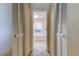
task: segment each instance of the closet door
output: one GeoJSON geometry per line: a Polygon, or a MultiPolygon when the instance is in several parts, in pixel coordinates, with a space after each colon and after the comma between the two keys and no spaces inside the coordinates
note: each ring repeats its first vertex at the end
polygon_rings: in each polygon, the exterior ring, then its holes
{"type": "Polygon", "coordinates": [[[67,52],[67,48],[68,50],[67,45],[67,39],[68,41],[67,36],[67,4],[63,3],[62,5],[61,3],[61,16],[62,14],[61,19],[61,40],[62,50],[61,48],[62,52],[61,51],[62,55],[63,56],[67,56],[68,55],[67,52]]]}
{"type": "Polygon", "coordinates": [[[19,2],[18,7],[18,35],[19,33],[18,42],[18,56],[22,56],[23,54],[23,48],[25,47],[23,47],[24,35],[24,29],[23,25],[24,27],[23,21],[24,23],[23,12],[23,4],[20,4],[19,2]]]}
{"type": "Polygon", "coordinates": [[[65,16],[67,16],[66,12],[67,14],[66,10],[67,12],[66,7],[67,7],[66,4],[58,4],[58,16],[57,23],[58,21],[57,25],[58,24],[57,28],[58,26],[57,31],[57,35],[56,33],[57,37],[57,55],[60,56],[67,56],[67,17],[65,16]]]}
{"type": "Polygon", "coordinates": [[[61,21],[62,23],[61,16],[61,4],[56,4],[59,6],[57,7],[58,11],[57,9],[58,14],[58,18],[56,19],[57,25],[57,31],[56,35],[57,39],[57,56],[61,56],[62,54],[62,39],[61,35],[62,31],[62,25],[61,21]]]}
{"type": "Polygon", "coordinates": [[[18,4],[13,4],[12,8],[13,16],[13,35],[12,39],[13,37],[12,42],[12,54],[13,56],[17,56],[18,54],[18,41],[19,37],[18,30],[18,4]]]}
{"type": "Polygon", "coordinates": [[[12,44],[12,48],[13,52],[12,50],[13,53],[11,54],[18,56],[22,56],[23,55],[24,43],[23,45],[24,39],[24,19],[23,14],[24,16],[23,12],[24,14],[23,10],[24,12],[23,8],[23,4],[13,4],[13,30],[14,28],[13,33],[13,37],[12,44]]]}

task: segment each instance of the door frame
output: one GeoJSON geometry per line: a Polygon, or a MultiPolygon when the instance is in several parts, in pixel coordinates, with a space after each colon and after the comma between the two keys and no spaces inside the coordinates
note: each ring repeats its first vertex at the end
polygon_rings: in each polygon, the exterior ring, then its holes
{"type": "Polygon", "coordinates": [[[68,32],[67,32],[68,30],[67,27],[69,27],[67,26],[67,4],[66,3],[61,3],[61,27],[62,29],[61,29],[62,31],[61,31],[61,37],[62,39],[61,39],[61,43],[63,43],[61,45],[62,46],[62,49],[61,50],[62,50],[62,56],[67,56],[68,55],[68,39],[67,38],[68,37],[68,32]],[[64,27],[66,27],[64,28],[64,27]],[[65,30],[64,30],[65,29],[65,30]]]}
{"type": "Polygon", "coordinates": [[[23,27],[24,23],[23,25],[24,20],[23,22],[24,17],[23,19],[23,14],[20,12],[23,12],[22,8],[23,9],[22,7],[24,6],[20,3],[15,3],[13,4],[12,5],[12,9],[13,23],[13,32],[12,36],[13,34],[12,39],[12,55],[17,56],[23,56],[24,54],[24,33],[23,29],[24,31],[24,25],[23,27]],[[20,47],[20,45],[21,45],[21,46],[20,47]],[[20,49],[21,49],[21,50],[20,51],[20,49]]]}
{"type": "Polygon", "coordinates": [[[57,2],[55,5],[55,14],[54,18],[55,16],[54,23],[55,23],[54,26],[54,56],[57,56],[57,36],[56,35],[57,31],[58,27],[57,29],[58,25],[57,27],[58,22],[58,18],[59,14],[58,16],[59,10],[59,4],[57,2]]]}
{"type": "MultiPolygon", "coordinates": [[[[53,5],[54,5],[54,54],[52,55],[57,56],[58,51],[57,50],[58,49],[58,46],[57,46],[58,42],[57,42],[57,32],[58,30],[57,29],[58,29],[58,22],[59,22],[59,20],[61,20],[61,4],[60,3],[54,3],[53,5]]],[[[48,16],[50,20],[50,15],[51,15],[50,12],[51,12],[51,7],[50,7],[52,4],[49,5],[49,12],[48,12],[48,16]]],[[[48,39],[50,39],[49,35],[50,36],[50,34],[49,31],[50,29],[48,28],[48,33],[49,33],[48,39]]],[[[49,27],[50,25],[49,25],[50,23],[49,23],[50,21],[48,22],[48,27],[49,27]]],[[[60,46],[60,48],[63,48],[60,46]]],[[[62,51],[62,49],[60,49],[62,51]]],[[[62,53],[61,51],[60,53],[62,53]]],[[[60,44],[61,45],[61,44],[60,44]]],[[[48,47],[49,48],[49,47],[48,47]]],[[[61,54],[60,55],[61,55],[61,54]]]]}
{"type": "MultiPolygon", "coordinates": [[[[57,22],[58,18],[57,20],[58,14],[58,3],[53,3],[53,9],[54,7],[53,11],[54,9],[54,15],[53,13],[54,17],[54,40],[53,38],[54,42],[54,47],[53,56],[57,56],[57,39],[56,35],[57,29],[57,22]]],[[[48,27],[47,32],[48,30],[48,38],[47,36],[48,40],[47,38],[48,42],[48,50],[49,52],[51,56],[52,51],[51,53],[49,50],[50,50],[50,42],[49,44],[50,40],[49,41],[50,37],[50,25],[51,17],[50,19],[52,9],[51,11],[51,9],[52,3],[49,3],[48,15],[48,19],[49,21],[47,23],[48,27]]]]}
{"type": "Polygon", "coordinates": [[[12,4],[12,10],[13,22],[13,28],[12,41],[12,56],[17,56],[18,54],[18,32],[17,34],[18,30],[18,23],[17,25],[18,21],[18,4],[12,4]]]}
{"type": "MultiPolygon", "coordinates": [[[[61,32],[60,45],[60,56],[63,56],[62,53],[63,52],[62,47],[62,37],[63,39],[62,32],[62,17],[63,5],[62,3],[58,3],[57,2],[56,7],[55,11],[56,9],[55,14],[55,26],[54,27],[55,31],[54,32],[55,38],[54,43],[55,41],[54,45],[54,49],[55,53],[54,51],[56,57],[58,52],[57,49],[58,49],[57,44],[58,44],[57,39],[57,33],[56,35],[58,27],[58,23],[60,20],[61,26],[61,32]]],[[[68,44],[67,46],[67,56],[68,54],[68,44]]],[[[66,38],[67,42],[69,41],[67,40],[66,38]]],[[[66,6],[66,5],[65,4],[65,6],[66,6]]],[[[65,12],[66,12],[66,11],[65,10],[65,12]]],[[[67,29],[66,28],[66,30],[67,30],[67,29]]]]}
{"type": "Polygon", "coordinates": [[[24,54],[24,45],[25,47],[24,42],[24,28],[25,30],[24,25],[24,14],[23,3],[18,3],[18,32],[19,36],[18,43],[18,54],[19,56],[23,56],[24,54]]]}
{"type": "Polygon", "coordinates": [[[56,6],[55,17],[55,21],[54,30],[55,28],[54,33],[55,36],[54,43],[55,41],[54,46],[54,50],[55,56],[59,56],[58,55],[62,56],[62,41],[60,36],[60,39],[56,39],[58,38],[56,37],[61,35],[57,32],[60,31],[60,34],[62,30],[62,26],[61,28],[62,24],[61,13],[61,3],[57,3],[56,6]],[[58,23],[60,23],[60,29],[58,31],[58,23]]]}
{"type": "Polygon", "coordinates": [[[33,51],[32,47],[33,49],[33,16],[31,3],[29,3],[30,13],[30,49],[31,53],[33,51]]]}

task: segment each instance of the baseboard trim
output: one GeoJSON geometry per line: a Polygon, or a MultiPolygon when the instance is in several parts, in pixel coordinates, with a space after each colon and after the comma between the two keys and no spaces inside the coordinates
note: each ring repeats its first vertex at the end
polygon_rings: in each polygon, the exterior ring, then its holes
{"type": "Polygon", "coordinates": [[[50,56],[55,56],[53,54],[55,53],[51,53],[54,51],[49,49],[48,49],[48,52],[50,56]]]}
{"type": "Polygon", "coordinates": [[[28,56],[31,56],[32,50],[30,50],[28,56]]]}
{"type": "MultiPolygon", "coordinates": [[[[28,56],[31,56],[32,52],[32,50],[30,50],[28,56]]],[[[50,56],[52,56],[50,50],[47,50],[50,56]]]]}
{"type": "Polygon", "coordinates": [[[51,57],[51,53],[49,49],[48,52],[51,57]]]}

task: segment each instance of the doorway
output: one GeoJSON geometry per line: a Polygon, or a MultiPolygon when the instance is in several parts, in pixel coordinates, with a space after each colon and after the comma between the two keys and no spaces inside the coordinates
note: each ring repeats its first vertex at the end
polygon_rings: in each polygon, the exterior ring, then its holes
{"type": "MultiPolygon", "coordinates": [[[[47,36],[47,9],[48,7],[44,10],[42,7],[38,9],[37,7],[38,7],[37,5],[39,5],[40,6],[44,6],[44,4],[38,4],[36,5],[34,6],[32,6],[32,23],[33,21],[32,26],[32,56],[48,56],[49,55],[47,51],[48,49],[47,36]],[[36,8],[35,9],[35,7],[36,7],[36,8]]],[[[46,5],[45,6],[46,8],[46,5]]]]}
{"type": "MultiPolygon", "coordinates": [[[[44,53],[42,54],[43,56],[45,51],[46,53],[47,49],[47,40],[46,35],[47,37],[47,32],[46,27],[47,29],[46,20],[47,22],[46,16],[46,12],[40,12],[36,11],[38,12],[34,11],[33,12],[33,51],[38,51],[38,53],[40,52],[44,53]],[[41,49],[40,50],[40,48],[41,48],[41,49]]],[[[40,55],[40,54],[36,54],[35,52],[35,55],[40,55]]]]}

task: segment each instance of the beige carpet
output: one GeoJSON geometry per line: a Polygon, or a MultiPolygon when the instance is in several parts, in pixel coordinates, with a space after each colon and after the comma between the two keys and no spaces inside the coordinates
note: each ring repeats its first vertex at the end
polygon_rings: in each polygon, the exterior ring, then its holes
{"type": "Polygon", "coordinates": [[[46,40],[44,40],[44,37],[40,37],[40,38],[37,37],[34,37],[35,40],[34,40],[33,51],[32,51],[32,56],[49,56],[49,53],[47,52],[46,40]],[[40,39],[40,38],[42,38],[40,39]],[[43,39],[43,40],[42,40],[43,39]]]}

